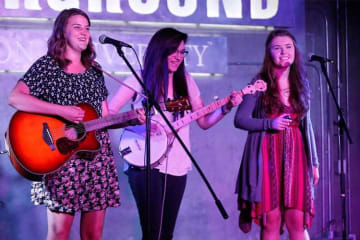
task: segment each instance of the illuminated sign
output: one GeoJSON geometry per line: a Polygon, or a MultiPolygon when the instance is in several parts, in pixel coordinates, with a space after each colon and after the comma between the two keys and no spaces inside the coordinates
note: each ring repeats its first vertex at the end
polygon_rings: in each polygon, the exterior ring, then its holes
{"type": "Polygon", "coordinates": [[[298,0],[195,0],[80,0],[0,0],[0,16],[15,17],[37,17],[54,18],[62,10],[66,8],[80,8],[87,12],[92,19],[120,20],[129,21],[179,22],[194,23],[231,24],[245,25],[280,26],[294,26],[294,3],[298,0]]]}

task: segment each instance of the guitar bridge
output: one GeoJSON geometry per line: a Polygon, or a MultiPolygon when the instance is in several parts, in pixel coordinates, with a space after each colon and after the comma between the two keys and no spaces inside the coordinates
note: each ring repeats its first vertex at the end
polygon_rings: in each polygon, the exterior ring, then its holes
{"type": "Polygon", "coordinates": [[[48,146],[49,146],[52,151],[55,151],[55,147],[52,136],[50,132],[48,124],[45,121],[43,124],[43,128],[42,135],[43,139],[48,146]]]}

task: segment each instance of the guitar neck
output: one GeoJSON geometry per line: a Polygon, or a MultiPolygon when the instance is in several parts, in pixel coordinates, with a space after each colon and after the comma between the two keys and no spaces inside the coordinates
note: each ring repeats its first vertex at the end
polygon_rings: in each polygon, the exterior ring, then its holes
{"type": "Polygon", "coordinates": [[[122,113],[114,114],[113,114],[97,119],[87,121],[83,123],[86,130],[86,132],[96,130],[110,126],[119,124],[124,123],[130,120],[135,119],[137,118],[137,114],[136,111],[130,111],[122,113]]]}
{"type": "MultiPolygon", "coordinates": [[[[175,130],[178,130],[184,126],[190,123],[211,112],[212,112],[217,109],[228,103],[230,99],[230,97],[229,96],[222,99],[216,101],[208,105],[203,107],[192,113],[186,115],[182,118],[172,123],[172,127],[173,126],[175,130]]],[[[167,132],[169,133],[172,131],[171,130],[167,128],[167,132]]]]}
{"type": "MultiPolygon", "coordinates": [[[[123,113],[113,114],[97,119],[92,120],[84,122],[83,122],[86,132],[90,132],[91,131],[101,129],[110,126],[119,124],[124,123],[130,120],[136,119],[137,115],[136,111],[129,111],[123,113]]],[[[163,111],[167,109],[165,103],[159,103],[160,107],[163,111]]]]}

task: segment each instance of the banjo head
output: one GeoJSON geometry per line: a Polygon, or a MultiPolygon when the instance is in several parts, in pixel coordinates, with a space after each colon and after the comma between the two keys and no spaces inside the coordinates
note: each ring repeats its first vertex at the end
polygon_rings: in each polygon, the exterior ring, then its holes
{"type": "MultiPolygon", "coordinates": [[[[145,143],[146,137],[146,132],[145,125],[138,125],[125,128],[120,138],[119,151],[120,154],[125,161],[130,164],[141,168],[146,166],[146,160],[145,156],[146,152],[146,147],[145,143]]],[[[168,137],[165,128],[157,121],[151,119],[151,125],[156,126],[156,130],[152,129],[150,140],[150,165],[153,167],[159,164],[159,163],[168,151],[168,137]]]]}

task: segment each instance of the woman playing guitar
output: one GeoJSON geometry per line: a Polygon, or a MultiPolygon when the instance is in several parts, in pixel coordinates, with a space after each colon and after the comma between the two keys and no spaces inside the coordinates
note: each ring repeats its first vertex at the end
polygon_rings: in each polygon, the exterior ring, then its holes
{"type": "MultiPolygon", "coordinates": [[[[68,9],[61,11],[55,21],[52,34],[48,41],[48,51],[46,55],[38,59],[18,82],[9,97],[9,104],[17,109],[22,111],[59,117],[73,123],[79,123],[86,118],[86,111],[75,104],[86,103],[92,106],[100,117],[108,114],[108,110],[106,98],[108,94],[102,72],[98,70],[99,66],[94,61],[96,55],[90,35],[90,19],[84,12],[78,9],[68,9]]],[[[45,176],[41,182],[32,183],[31,198],[35,205],[46,204],[48,211],[48,232],[47,239],[68,239],[75,212],[81,212],[80,234],[82,239],[101,239],[106,207],[118,207],[120,204],[118,178],[108,133],[103,130],[96,136],[102,145],[99,152],[85,159],[75,154],[59,170],[45,176]]],[[[66,135],[71,138],[77,138],[70,129],[66,135]]],[[[47,138],[51,144],[51,134],[47,138]]],[[[55,147],[49,144],[55,151],[55,147]]],[[[33,136],[23,136],[29,138],[33,136]]]]}

